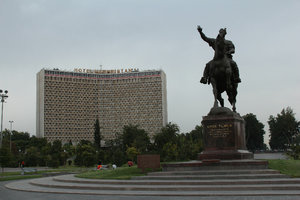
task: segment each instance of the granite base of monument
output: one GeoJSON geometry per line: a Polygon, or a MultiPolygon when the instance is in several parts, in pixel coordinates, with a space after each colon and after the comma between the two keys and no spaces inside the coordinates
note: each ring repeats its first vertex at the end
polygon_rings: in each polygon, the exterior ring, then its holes
{"type": "Polygon", "coordinates": [[[204,148],[205,150],[198,155],[198,160],[214,160],[212,159],[221,160],[225,160],[248,159],[253,159],[253,154],[247,150],[246,146],[245,137],[245,122],[242,117],[238,114],[225,107],[213,107],[207,116],[204,116],[202,121],[204,141],[204,148]]]}

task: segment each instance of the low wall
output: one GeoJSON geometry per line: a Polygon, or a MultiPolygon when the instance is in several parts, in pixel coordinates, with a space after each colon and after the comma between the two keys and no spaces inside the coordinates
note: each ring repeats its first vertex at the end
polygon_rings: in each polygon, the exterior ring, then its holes
{"type": "Polygon", "coordinates": [[[145,171],[145,169],[159,169],[161,167],[160,164],[160,155],[152,154],[148,154],[150,155],[138,155],[137,158],[137,162],[138,168],[142,169],[142,171],[145,171]]]}

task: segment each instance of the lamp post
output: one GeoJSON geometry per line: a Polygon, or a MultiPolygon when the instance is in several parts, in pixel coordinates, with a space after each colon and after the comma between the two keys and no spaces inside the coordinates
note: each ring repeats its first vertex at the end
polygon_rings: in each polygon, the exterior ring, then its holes
{"type": "Polygon", "coordinates": [[[10,125],[10,153],[11,151],[11,143],[12,129],[12,123],[15,121],[9,121],[10,125]]]}
{"type": "Polygon", "coordinates": [[[1,129],[0,148],[2,148],[3,132],[3,104],[5,101],[5,99],[9,96],[7,95],[8,91],[6,89],[3,94],[3,90],[0,89],[0,96],[2,105],[1,116],[1,129]]]}

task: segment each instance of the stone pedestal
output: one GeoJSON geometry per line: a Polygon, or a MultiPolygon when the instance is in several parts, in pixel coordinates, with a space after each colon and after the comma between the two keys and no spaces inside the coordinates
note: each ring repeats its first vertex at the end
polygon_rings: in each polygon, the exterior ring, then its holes
{"type": "Polygon", "coordinates": [[[198,160],[210,160],[214,159],[219,160],[253,159],[253,154],[248,151],[246,147],[245,136],[245,123],[242,117],[238,114],[233,112],[227,108],[217,107],[219,108],[212,108],[210,112],[207,116],[204,116],[202,121],[204,140],[204,148],[205,150],[198,155],[198,160]]]}

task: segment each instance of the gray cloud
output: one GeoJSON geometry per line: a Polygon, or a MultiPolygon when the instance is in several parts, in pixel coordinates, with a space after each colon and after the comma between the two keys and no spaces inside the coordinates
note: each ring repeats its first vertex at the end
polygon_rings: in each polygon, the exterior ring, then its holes
{"type": "Polygon", "coordinates": [[[211,37],[215,37],[220,27],[227,27],[228,33],[227,37],[233,41],[236,47],[236,53],[234,57],[239,66],[242,80],[239,89],[237,108],[241,115],[252,112],[266,125],[269,116],[278,114],[284,107],[291,106],[299,119],[300,108],[299,77],[299,62],[298,56],[300,40],[298,36],[300,32],[299,17],[300,2],[296,1],[213,1],[96,1],[89,0],[85,1],[33,0],[2,0],[0,4],[0,70],[1,74],[0,89],[9,89],[9,97],[4,107],[4,127],[9,128],[8,120],[15,120],[14,129],[35,133],[35,76],[40,69],[45,67],[67,69],[71,70],[77,67],[96,68],[102,65],[107,68],[137,67],[141,69],[163,69],[167,75],[168,104],[169,120],[178,124],[183,132],[188,132],[201,122],[203,116],[207,114],[213,102],[211,86],[200,85],[199,81],[205,65],[213,56],[213,50],[205,43],[201,39],[196,29],[197,24],[202,26],[205,33],[211,37]]]}

